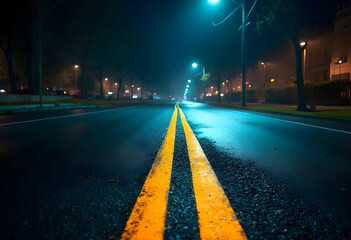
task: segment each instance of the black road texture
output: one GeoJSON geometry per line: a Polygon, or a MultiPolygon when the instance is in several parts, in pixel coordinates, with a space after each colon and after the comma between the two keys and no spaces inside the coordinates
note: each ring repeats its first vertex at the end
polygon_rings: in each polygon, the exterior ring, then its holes
{"type": "MultiPolygon", "coordinates": [[[[97,112],[93,110],[84,111],[80,110],[30,113],[0,117],[0,239],[119,239],[127,220],[165,135],[176,103],[153,104],[104,110],[97,112]]],[[[349,172],[351,168],[350,132],[351,126],[344,124],[216,108],[203,104],[185,102],[180,104],[194,132],[197,137],[249,239],[350,239],[351,189],[349,172]]],[[[165,239],[200,239],[189,161],[184,133],[178,116],[174,157],[165,228],[165,239]]]]}

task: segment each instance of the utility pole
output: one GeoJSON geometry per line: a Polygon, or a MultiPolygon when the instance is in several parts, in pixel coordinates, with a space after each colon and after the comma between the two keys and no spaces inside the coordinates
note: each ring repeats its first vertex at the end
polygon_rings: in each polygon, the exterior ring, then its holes
{"type": "Polygon", "coordinates": [[[246,16],[245,7],[245,0],[239,1],[235,0],[231,0],[229,1],[233,2],[238,5],[237,7],[222,20],[218,23],[214,23],[212,20],[212,25],[216,27],[222,24],[223,23],[230,17],[241,7],[242,11],[242,22],[240,28],[239,26],[239,30],[241,30],[242,34],[241,52],[242,68],[242,106],[246,106],[246,96],[245,92],[246,86],[246,66],[245,45],[245,29],[250,23],[251,22],[247,22],[247,20],[249,16],[257,2],[257,0],[255,0],[255,1],[247,15],[246,16]]]}

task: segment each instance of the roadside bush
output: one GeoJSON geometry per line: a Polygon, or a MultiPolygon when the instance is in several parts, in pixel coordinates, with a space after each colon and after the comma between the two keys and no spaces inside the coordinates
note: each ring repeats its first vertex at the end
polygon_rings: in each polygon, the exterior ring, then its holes
{"type": "Polygon", "coordinates": [[[246,98],[247,102],[253,103],[260,102],[260,101],[263,97],[263,91],[261,90],[251,89],[247,91],[246,92],[246,98]]]}
{"type": "MultiPolygon", "coordinates": [[[[320,83],[305,81],[305,95],[306,103],[309,104],[313,103],[320,105],[351,105],[351,82],[348,80],[337,80],[333,81],[320,83]]],[[[266,103],[291,104],[297,104],[297,90],[296,86],[285,86],[287,87],[267,89],[265,92],[266,103]]]]}
{"type": "Polygon", "coordinates": [[[296,104],[297,102],[297,91],[296,86],[285,86],[287,87],[277,88],[267,89],[265,92],[265,102],[268,103],[272,103],[291,104],[296,104]]]}

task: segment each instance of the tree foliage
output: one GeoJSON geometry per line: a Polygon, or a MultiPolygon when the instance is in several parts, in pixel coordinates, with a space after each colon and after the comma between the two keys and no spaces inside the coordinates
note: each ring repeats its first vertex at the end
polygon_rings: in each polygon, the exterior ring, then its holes
{"type": "Polygon", "coordinates": [[[300,32],[302,21],[300,13],[301,9],[304,5],[298,0],[291,0],[287,1],[283,0],[266,0],[259,5],[261,11],[256,17],[256,30],[261,31],[268,31],[274,34],[280,34],[288,38],[292,41],[295,50],[296,64],[296,74],[297,96],[298,99],[297,104],[297,111],[307,111],[305,100],[304,91],[304,81],[302,71],[302,58],[303,52],[306,46],[300,47],[300,32]]]}

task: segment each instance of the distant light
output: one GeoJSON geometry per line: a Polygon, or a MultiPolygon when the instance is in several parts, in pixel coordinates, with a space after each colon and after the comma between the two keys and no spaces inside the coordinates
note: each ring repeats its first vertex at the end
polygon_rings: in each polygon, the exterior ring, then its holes
{"type": "Polygon", "coordinates": [[[212,94],[209,94],[209,96],[212,96],[212,94]]]}
{"type": "Polygon", "coordinates": [[[78,68],[80,67],[77,65],[74,66],[76,70],[78,68]]]}
{"type": "Polygon", "coordinates": [[[137,99],[138,97],[135,93],[132,97],[133,99],[137,99]]]}
{"type": "Polygon", "coordinates": [[[47,92],[49,89],[50,88],[46,88],[47,92]]]}
{"type": "Polygon", "coordinates": [[[211,86],[211,89],[213,89],[213,86],[211,86]]]}
{"type": "Polygon", "coordinates": [[[226,80],[227,84],[229,81],[230,80],[226,80]]]}
{"type": "Polygon", "coordinates": [[[131,87],[134,88],[134,84],[132,84],[131,87]]]}
{"type": "Polygon", "coordinates": [[[156,93],[153,94],[156,95],[156,93]]]}
{"type": "Polygon", "coordinates": [[[274,82],[275,82],[275,79],[273,78],[269,81],[274,82]]]}
{"type": "Polygon", "coordinates": [[[261,61],[261,65],[264,65],[266,63],[262,62],[261,61]]]}
{"type": "Polygon", "coordinates": [[[65,92],[64,90],[64,94],[67,94],[66,90],[65,92]]]}
{"type": "Polygon", "coordinates": [[[189,78],[188,82],[191,83],[191,80],[189,78]]]}
{"type": "Polygon", "coordinates": [[[107,81],[109,79],[107,77],[103,80],[107,81]]]}
{"type": "Polygon", "coordinates": [[[187,89],[189,86],[190,85],[186,85],[187,89]]]}
{"type": "Polygon", "coordinates": [[[214,92],[217,94],[218,94],[218,91],[214,92]]]}
{"type": "Polygon", "coordinates": [[[117,84],[119,83],[114,83],[115,86],[119,85],[117,84]]]}
{"type": "Polygon", "coordinates": [[[125,93],[129,93],[129,90],[125,90],[125,93]]]}
{"type": "Polygon", "coordinates": [[[250,88],[253,86],[250,84],[249,87],[250,88]]]}
{"type": "Polygon", "coordinates": [[[249,81],[246,81],[246,85],[250,84],[249,83],[249,81]]]}
{"type": "Polygon", "coordinates": [[[340,59],[338,62],[340,64],[344,62],[340,59]]]}
{"type": "Polygon", "coordinates": [[[223,93],[219,95],[222,97],[225,95],[223,93]]]}
{"type": "Polygon", "coordinates": [[[193,68],[197,68],[198,66],[198,65],[195,61],[192,65],[193,68]]]}
{"type": "Polygon", "coordinates": [[[140,90],[140,87],[138,87],[137,90],[140,90]]]}
{"type": "Polygon", "coordinates": [[[241,87],[241,86],[237,86],[239,90],[241,87]]]}
{"type": "Polygon", "coordinates": [[[112,95],[114,93],[110,91],[109,90],[108,95],[112,95]]]}
{"type": "Polygon", "coordinates": [[[224,81],[223,83],[222,81],[222,85],[225,85],[224,81]]]}
{"type": "Polygon", "coordinates": [[[219,3],[220,0],[209,0],[210,5],[211,4],[215,4],[219,3]]]}
{"type": "Polygon", "coordinates": [[[5,90],[4,89],[0,89],[1,94],[2,93],[5,93],[5,90]]]}
{"type": "Polygon", "coordinates": [[[306,42],[300,42],[300,46],[303,47],[306,45],[306,42]]]}
{"type": "Polygon", "coordinates": [[[209,96],[209,94],[206,94],[206,96],[209,96]]]}

